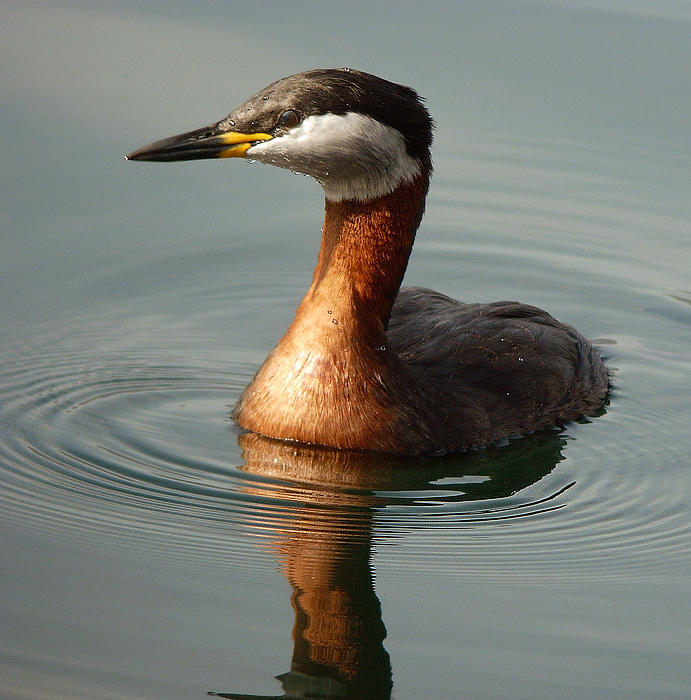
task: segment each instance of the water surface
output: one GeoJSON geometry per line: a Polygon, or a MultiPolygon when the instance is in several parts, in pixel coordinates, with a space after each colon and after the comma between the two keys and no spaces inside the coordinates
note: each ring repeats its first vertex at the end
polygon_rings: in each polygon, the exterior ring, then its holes
{"type": "Polygon", "coordinates": [[[319,693],[322,697],[472,699],[566,698],[682,699],[691,689],[691,476],[688,435],[691,419],[690,134],[691,14],[685,2],[466,2],[429,8],[401,2],[394,17],[387,4],[225,3],[94,3],[61,1],[1,8],[4,95],[0,135],[3,192],[0,243],[0,517],[2,560],[0,695],[8,700],[202,698],[209,692],[258,697],[319,693]],[[291,319],[317,257],[322,197],[313,181],[256,164],[213,162],[155,165],[124,162],[124,153],[155,139],[210,123],[275,78],[308,68],[349,64],[419,88],[437,121],[433,190],[406,279],[470,302],[513,298],[543,307],[596,340],[614,374],[614,389],[605,415],[487,450],[437,459],[400,460],[288,445],[242,434],[229,419],[232,404],[291,319]]]}

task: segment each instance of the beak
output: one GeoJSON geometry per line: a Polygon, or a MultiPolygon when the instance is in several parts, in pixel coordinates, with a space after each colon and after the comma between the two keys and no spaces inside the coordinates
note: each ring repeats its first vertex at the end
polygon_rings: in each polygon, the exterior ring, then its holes
{"type": "Polygon", "coordinates": [[[266,133],[243,133],[224,129],[225,120],[216,124],[155,142],[141,148],[127,155],[125,159],[130,160],[163,162],[219,158],[244,157],[246,151],[258,142],[272,139],[273,135],[266,133]]]}

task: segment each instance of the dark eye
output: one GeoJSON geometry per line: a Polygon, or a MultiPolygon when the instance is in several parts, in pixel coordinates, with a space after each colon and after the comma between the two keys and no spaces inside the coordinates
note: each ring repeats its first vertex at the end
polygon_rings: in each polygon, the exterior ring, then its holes
{"type": "Polygon", "coordinates": [[[288,129],[295,127],[299,123],[300,119],[299,115],[293,110],[286,110],[279,116],[278,121],[278,126],[288,129]]]}

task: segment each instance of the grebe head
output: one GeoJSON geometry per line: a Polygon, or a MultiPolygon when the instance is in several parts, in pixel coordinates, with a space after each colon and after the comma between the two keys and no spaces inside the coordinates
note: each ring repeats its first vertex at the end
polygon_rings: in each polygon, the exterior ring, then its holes
{"type": "Polygon", "coordinates": [[[153,143],[128,155],[128,160],[169,161],[209,158],[242,157],[288,169],[314,177],[323,187],[327,199],[368,201],[385,195],[431,168],[432,119],[414,90],[366,73],[350,69],[320,69],[297,74],[275,82],[256,94],[222,120],[210,126],[153,143]]]}

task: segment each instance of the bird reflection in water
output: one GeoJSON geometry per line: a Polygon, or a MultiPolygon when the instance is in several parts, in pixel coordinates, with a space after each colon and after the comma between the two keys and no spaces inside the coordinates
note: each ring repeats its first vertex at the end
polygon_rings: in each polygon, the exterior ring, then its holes
{"type": "Polygon", "coordinates": [[[291,503],[291,508],[275,509],[265,520],[251,523],[252,528],[272,533],[272,547],[293,590],[291,600],[295,615],[293,655],[289,671],[278,676],[284,694],[268,696],[222,692],[209,694],[239,700],[260,699],[389,700],[393,685],[390,658],[383,645],[386,634],[380,602],[375,592],[372,564],[372,545],[377,536],[376,511],[388,505],[411,505],[410,493],[439,490],[444,502],[507,498],[546,476],[561,459],[565,439],[557,433],[536,434],[505,447],[439,458],[406,459],[390,455],[335,450],[276,441],[249,432],[239,437],[247,472],[262,478],[261,482],[248,483],[245,490],[252,495],[291,503]],[[449,487],[438,485],[444,481],[457,483],[454,491],[447,497],[449,487]],[[463,477],[462,495],[457,482],[463,477]]]}

